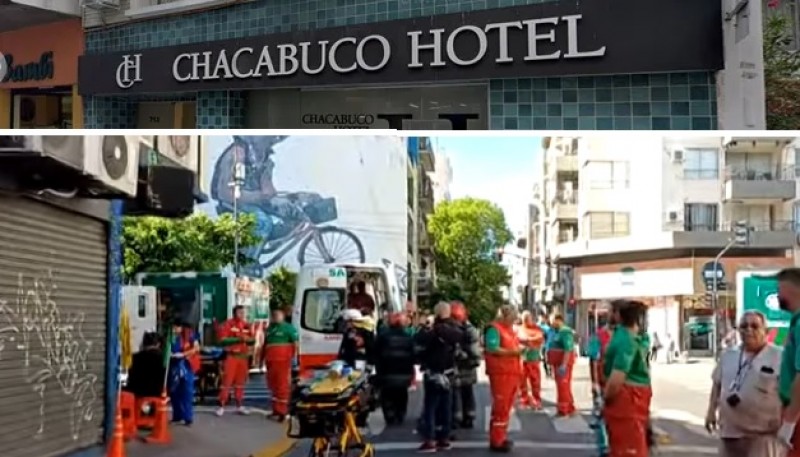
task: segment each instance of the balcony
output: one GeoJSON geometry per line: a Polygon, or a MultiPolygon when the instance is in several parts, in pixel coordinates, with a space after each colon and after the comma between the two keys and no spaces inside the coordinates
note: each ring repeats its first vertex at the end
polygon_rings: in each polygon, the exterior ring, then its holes
{"type": "Polygon", "coordinates": [[[551,205],[552,213],[554,217],[554,221],[565,220],[578,220],[577,197],[574,192],[566,192],[562,190],[557,192],[556,196],[551,201],[551,205]]]}
{"type": "Polygon", "coordinates": [[[0,32],[12,31],[38,25],[42,25],[69,19],[77,18],[81,16],[80,0],[0,0],[0,32]]]}
{"type": "Polygon", "coordinates": [[[556,164],[555,164],[557,172],[578,172],[579,166],[577,154],[560,154],[556,156],[556,164]]]}
{"type": "Polygon", "coordinates": [[[558,233],[557,240],[559,244],[565,243],[569,243],[573,242],[577,240],[577,230],[560,230],[558,233]]]}
{"type": "Polygon", "coordinates": [[[796,195],[796,182],[794,176],[794,169],[790,167],[777,168],[773,170],[767,168],[727,167],[725,173],[723,188],[723,201],[727,202],[738,201],[746,201],[750,203],[763,203],[784,202],[794,199],[796,195]]]}
{"type": "MultiPolygon", "coordinates": [[[[749,223],[752,231],[748,247],[759,249],[791,249],[794,245],[796,236],[793,229],[793,221],[760,220],[749,223]]],[[[675,248],[692,248],[696,249],[709,248],[717,248],[721,249],[727,245],[732,236],[732,229],[734,222],[725,222],[720,229],[709,225],[701,224],[685,227],[685,231],[673,232],[675,248]]]]}

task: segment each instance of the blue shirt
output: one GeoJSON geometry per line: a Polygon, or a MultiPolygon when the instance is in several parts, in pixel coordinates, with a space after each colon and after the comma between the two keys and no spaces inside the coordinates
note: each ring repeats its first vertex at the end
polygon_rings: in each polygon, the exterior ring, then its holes
{"type": "Polygon", "coordinates": [[[551,344],[554,338],[556,333],[553,328],[546,324],[541,324],[540,327],[544,331],[545,335],[545,342],[544,347],[545,351],[549,350],[551,344]]]}

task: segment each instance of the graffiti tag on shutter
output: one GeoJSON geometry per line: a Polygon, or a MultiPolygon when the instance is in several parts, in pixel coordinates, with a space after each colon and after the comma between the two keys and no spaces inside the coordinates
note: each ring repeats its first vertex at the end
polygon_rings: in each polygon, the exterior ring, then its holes
{"type": "Polygon", "coordinates": [[[29,277],[19,274],[16,297],[11,301],[0,298],[0,360],[16,355],[21,358],[23,382],[28,384],[37,397],[38,428],[34,433],[34,438],[43,439],[47,429],[45,406],[48,402],[55,402],[54,396],[70,398],[69,423],[72,440],[80,439],[84,425],[95,418],[95,407],[99,389],[97,375],[93,374],[88,363],[89,355],[92,351],[92,342],[86,339],[83,333],[84,313],[63,313],[53,297],[57,286],[50,270],[40,277],[29,277]],[[47,389],[55,384],[57,390],[47,389]]]}

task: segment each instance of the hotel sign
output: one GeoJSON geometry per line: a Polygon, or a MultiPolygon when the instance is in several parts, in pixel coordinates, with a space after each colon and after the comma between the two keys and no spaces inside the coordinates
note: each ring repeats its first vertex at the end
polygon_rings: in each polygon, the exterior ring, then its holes
{"type": "Polygon", "coordinates": [[[133,49],[113,54],[81,56],[80,61],[80,92],[85,95],[192,91],[450,81],[501,78],[617,74],[717,70],[723,68],[721,4],[718,0],[648,0],[578,1],[572,0],[515,7],[343,27],[149,49],[133,49]]]}

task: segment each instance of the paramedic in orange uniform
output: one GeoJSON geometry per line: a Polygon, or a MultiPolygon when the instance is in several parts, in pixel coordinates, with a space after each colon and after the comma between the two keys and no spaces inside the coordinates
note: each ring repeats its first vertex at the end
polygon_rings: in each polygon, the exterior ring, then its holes
{"type": "Polygon", "coordinates": [[[648,443],[648,431],[650,403],[652,394],[647,348],[641,344],[640,326],[647,310],[643,303],[629,300],[625,303],[615,303],[619,320],[611,340],[605,350],[603,375],[605,382],[603,393],[604,404],[603,413],[607,431],[610,457],[648,457],[650,453],[648,443]]]}
{"type": "Polygon", "coordinates": [[[576,413],[572,391],[572,376],[575,359],[575,354],[574,333],[572,329],[564,324],[563,316],[557,313],[552,320],[552,327],[554,331],[553,341],[550,344],[547,355],[548,363],[552,366],[557,390],[557,415],[564,416],[572,415],[576,413]]]}
{"type": "Polygon", "coordinates": [[[537,410],[541,409],[541,369],[542,349],[545,337],[544,332],[535,322],[533,316],[529,311],[525,311],[522,315],[521,342],[524,346],[522,355],[523,371],[521,376],[520,403],[522,407],[529,407],[537,410]]]}
{"type": "Polygon", "coordinates": [[[234,317],[226,321],[220,330],[221,344],[226,349],[226,355],[223,366],[222,382],[219,399],[220,405],[216,413],[218,417],[224,414],[231,388],[233,388],[238,412],[245,415],[249,411],[243,406],[244,388],[249,376],[249,364],[250,348],[256,343],[250,326],[245,319],[245,310],[243,306],[237,306],[233,308],[234,317]]]}
{"type": "Polygon", "coordinates": [[[514,444],[508,439],[507,434],[511,411],[516,395],[522,370],[520,357],[522,353],[519,340],[514,330],[514,324],[517,319],[517,313],[514,307],[507,305],[500,308],[499,318],[493,323],[489,325],[485,333],[485,357],[487,374],[489,378],[492,400],[490,430],[490,450],[497,452],[509,452],[514,444]]]}
{"type": "Polygon", "coordinates": [[[291,375],[293,359],[299,354],[298,347],[299,340],[296,328],[285,321],[284,313],[280,310],[273,310],[270,323],[265,336],[264,364],[266,368],[267,385],[272,394],[272,413],[269,418],[282,423],[288,414],[288,408],[291,391],[291,375]]]}

